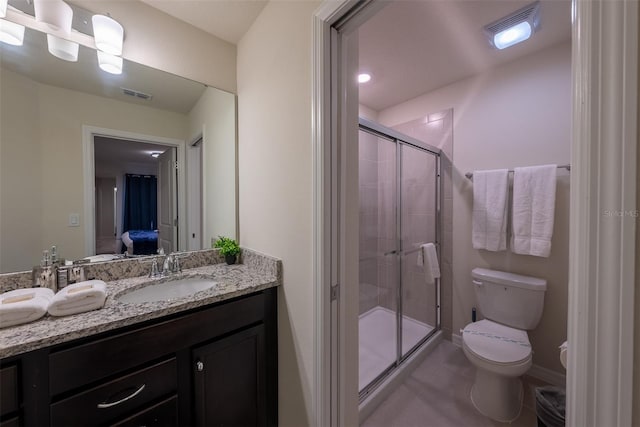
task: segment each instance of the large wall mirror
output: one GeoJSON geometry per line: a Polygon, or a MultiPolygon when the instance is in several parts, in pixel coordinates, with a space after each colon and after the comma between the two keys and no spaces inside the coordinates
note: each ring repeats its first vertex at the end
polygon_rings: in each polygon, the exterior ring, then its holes
{"type": "Polygon", "coordinates": [[[125,60],[122,75],[113,75],[99,69],[94,50],[81,46],[77,63],[64,61],[48,54],[46,34],[27,28],[22,46],[0,45],[0,273],[28,270],[38,264],[43,250],[55,245],[65,259],[77,259],[101,253],[135,252],[123,244],[123,234],[129,230],[159,230],[161,244],[168,250],[191,250],[211,247],[211,240],[219,235],[238,237],[237,201],[236,98],[233,94],[125,60]],[[155,177],[151,188],[134,189],[133,180],[143,181],[145,177],[155,177]],[[142,191],[141,196],[132,197],[135,191],[142,191]],[[141,211],[151,216],[140,219],[141,211]]]}

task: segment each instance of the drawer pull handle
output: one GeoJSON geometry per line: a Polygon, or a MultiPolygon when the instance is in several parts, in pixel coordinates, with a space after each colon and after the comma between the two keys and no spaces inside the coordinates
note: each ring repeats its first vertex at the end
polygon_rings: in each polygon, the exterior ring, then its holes
{"type": "Polygon", "coordinates": [[[102,409],[104,409],[112,407],[123,403],[133,398],[143,391],[145,387],[145,384],[142,384],[138,389],[128,396],[121,399],[117,401],[108,403],[106,402],[97,404],[97,408],[102,409]]]}

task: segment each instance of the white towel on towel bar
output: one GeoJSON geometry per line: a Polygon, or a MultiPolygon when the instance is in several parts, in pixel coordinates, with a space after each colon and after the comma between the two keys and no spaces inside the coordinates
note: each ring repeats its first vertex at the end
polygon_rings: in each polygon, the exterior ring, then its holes
{"type": "Polygon", "coordinates": [[[431,284],[435,283],[435,279],[441,276],[437,254],[436,248],[433,243],[428,243],[421,245],[420,250],[418,253],[418,258],[417,263],[419,266],[423,266],[425,275],[425,281],[427,284],[431,284]]]}
{"type": "Polygon", "coordinates": [[[513,196],[513,229],[511,249],[514,253],[544,257],[548,257],[550,253],[554,221],[557,164],[528,167],[515,168],[514,173],[513,196]]]}
{"type": "Polygon", "coordinates": [[[506,250],[508,183],[508,169],[474,171],[472,229],[472,244],[474,249],[483,249],[491,251],[499,251],[506,250]]]}

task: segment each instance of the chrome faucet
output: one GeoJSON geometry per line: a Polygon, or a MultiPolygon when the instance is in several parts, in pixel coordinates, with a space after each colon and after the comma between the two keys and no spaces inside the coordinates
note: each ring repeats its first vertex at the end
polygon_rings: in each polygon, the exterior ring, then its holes
{"type": "Polygon", "coordinates": [[[162,276],[168,276],[172,274],[176,274],[181,272],[181,269],[178,255],[174,253],[170,253],[170,254],[166,256],[163,265],[162,276]]]}

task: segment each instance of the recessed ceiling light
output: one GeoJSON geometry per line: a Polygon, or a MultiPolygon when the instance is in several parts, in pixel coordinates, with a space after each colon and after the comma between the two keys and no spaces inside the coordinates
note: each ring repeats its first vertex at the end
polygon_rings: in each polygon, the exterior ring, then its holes
{"type": "Polygon", "coordinates": [[[501,50],[527,40],[538,28],[540,23],[539,12],[540,7],[539,2],[535,2],[485,27],[485,32],[489,39],[492,45],[501,50]]]}
{"type": "Polygon", "coordinates": [[[371,79],[371,75],[366,73],[362,73],[358,75],[358,82],[361,83],[365,83],[370,81],[371,79]]]}
{"type": "Polygon", "coordinates": [[[151,156],[154,158],[158,158],[160,155],[160,153],[158,152],[155,152],[151,153],[151,156]]]}

